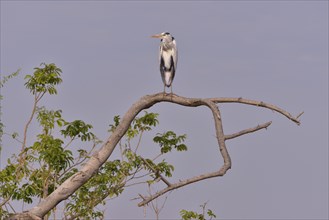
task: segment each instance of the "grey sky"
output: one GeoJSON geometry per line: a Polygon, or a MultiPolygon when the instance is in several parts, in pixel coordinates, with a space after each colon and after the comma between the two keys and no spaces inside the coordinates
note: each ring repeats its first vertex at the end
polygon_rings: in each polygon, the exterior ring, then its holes
{"type": "MultiPolygon", "coordinates": [[[[63,81],[57,96],[46,98],[43,104],[50,108],[62,109],[64,118],[68,120],[81,119],[93,125],[95,133],[103,140],[107,137],[108,126],[114,115],[122,114],[142,96],[162,91],[163,87],[158,67],[158,40],[149,38],[153,34],[168,31],[176,38],[179,51],[178,69],[173,85],[174,93],[188,97],[241,97],[269,102],[285,109],[294,114],[304,111],[301,126],[297,126],[282,116],[267,110],[240,105],[220,105],[226,135],[268,121],[274,121],[269,129],[239,138],[227,143],[234,164],[226,176],[199,183],[171,192],[160,218],[178,218],[180,209],[199,210],[199,205],[207,201],[209,207],[222,219],[328,219],[328,1],[322,1],[163,1],[159,2],[143,1],[1,1],[1,73],[5,75],[22,68],[21,75],[6,85],[2,92],[4,99],[2,103],[2,119],[8,132],[17,131],[22,134],[23,124],[27,120],[33,99],[24,88],[24,75],[33,73],[33,68],[42,62],[55,63],[63,70],[63,81]]],[[[160,126],[151,134],[168,130],[188,134],[189,152],[166,157],[176,168],[173,180],[182,179],[208,171],[214,171],[220,167],[221,161],[215,139],[212,117],[207,108],[185,108],[167,103],[163,103],[149,109],[160,114],[160,126]]],[[[108,203],[106,210],[108,218],[144,218],[143,208],[137,208],[137,202],[129,199],[136,197],[137,193],[146,193],[146,188],[128,189],[121,197],[108,203]]],[[[19,148],[7,137],[3,137],[4,148],[1,154],[1,168],[5,165],[6,158],[19,148]]],[[[148,156],[156,146],[150,140],[152,135],[144,137],[143,153],[148,156]]],[[[152,210],[146,209],[146,218],[154,218],[152,210]]],[[[38,130],[32,126],[31,135],[38,130]]]]}

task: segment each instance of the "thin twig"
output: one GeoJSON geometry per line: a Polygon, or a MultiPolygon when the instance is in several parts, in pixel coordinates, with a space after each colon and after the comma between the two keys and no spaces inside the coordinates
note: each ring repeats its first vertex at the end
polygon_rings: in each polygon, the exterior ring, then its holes
{"type": "Polygon", "coordinates": [[[4,205],[10,200],[11,196],[7,197],[6,199],[2,199],[4,200],[0,203],[0,207],[2,207],[4,205]]]}
{"type": "Polygon", "coordinates": [[[150,168],[153,172],[154,173],[160,177],[161,179],[168,187],[171,186],[171,183],[165,178],[156,170],[143,158],[141,157],[142,160],[146,166],[150,168]]]}
{"type": "Polygon", "coordinates": [[[13,136],[13,134],[10,134],[5,132],[2,134],[10,136],[16,141],[21,144],[23,144],[23,141],[19,140],[18,138],[13,136]]]}
{"type": "Polygon", "coordinates": [[[136,147],[134,151],[135,155],[136,154],[139,147],[141,143],[143,132],[142,130],[139,136],[139,139],[136,147]]]}
{"type": "Polygon", "coordinates": [[[23,136],[23,140],[21,152],[20,159],[19,157],[20,163],[22,163],[25,158],[25,154],[24,151],[26,147],[27,135],[28,128],[32,121],[36,111],[38,101],[37,94],[35,94],[34,99],[34,101],[31,114],[26,124],[25,124],[23,136]]]}
{"type": "Polygon", "coordinates": [[[267,129],[267,127],[271,125],[272,122],[271,121],[260,125],[258,125],[256,127],[243,130],[239,132],[233,134],[227,135],[225,135],[225,140],[233,139],[234,138],[250,133],[263,129],[267,129]]]}
{"type": "Polygon", "coordinates": [[[297,119],[304,114],[304,111],[302,112],[296,117],[297,119]]]}

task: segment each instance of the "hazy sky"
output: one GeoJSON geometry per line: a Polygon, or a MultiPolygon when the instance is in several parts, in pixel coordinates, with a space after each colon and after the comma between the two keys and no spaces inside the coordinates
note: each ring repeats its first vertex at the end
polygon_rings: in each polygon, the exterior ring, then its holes
{"type": "MultiPolygon", "coordinates": [[[[27,121],[32,105],[32,97],[24,87],[24,75],[33,73],[33,68],[43,62],[54,63],[63,70],[63,82],[59,87],[59,95],[52,97],[46,97],[42,104],[50,108],[63,110],[63,117],[69,121],[81,119],[94,126],[94,131],[100,139],[106,140],[108,126],[115,115],[123,115],[132,104],[144,95],[160,92],[163,88],[158,66],[158,40],[149,37],[153,34],[168,31],[176,38],[179,51],[178,69],[173,85],[174,94],[189,97],[243,97],[272,103],[296,115],[304,110],[300,127],[280,115],[265,109],[234,104],[223,104],[219,106],[222,112],[225,133],[229,134],[268,121],[274,121],[269,129],[228,141],[227,145],[234,167],[223,177],[204,181],[176,190],[169,195],[165,208],[160,215],[161,219],[178,218],[180,209],[200,210],[199,205],[208,201],[208,206],[222,219],[328,219],[328,1],[156,1],[1,1],[1,72],[4,76],[21,68],[21,74],[2,89],[2,120],[8,132],[18,131],[22,136],[23,124],[27,121]]],[[[150,141],[154,134],[172,129],[179,134],[187,134],[188,152],[168,155],[167,160],[175,165],[175,173],[172,182],[203,173],[217,170],[222,163],[216,142],[211,112],[205,108],[186,108],[168,103],[161,103],[149,109],[160,114],[160,124],[151,134],[144,137],[142,155],[149,155],[158,147],[150,141]]],[[[144,210],[137,207],[137,201],[130,201],[140,193],[146,193],[146,188],[140,187],[126,190],[120,198],[110,201],[106,208],[106,216],[113,219],[144,218],[144,210]]],[[[1,168],[5,165],[6,158],[20,148],[5,135],[1,157],[1,168]]],[[[155,217],[150,209],[146,209],[146,219],[155,217]]],[[[32,126],[30,144],[37,129],[32,126]]]]}

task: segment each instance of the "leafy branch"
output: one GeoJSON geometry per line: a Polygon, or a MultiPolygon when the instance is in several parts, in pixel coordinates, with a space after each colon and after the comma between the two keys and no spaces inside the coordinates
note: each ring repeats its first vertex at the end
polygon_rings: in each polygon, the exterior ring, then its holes
{"type": "Polygon", "coordinates": [[[43,68],[36,67],[33,75],[26,75],[25,79],[28,81],[25,84],[26,88],[30,90],[30,91],[34,96],[34,100],[32,109],[31,114],[24,128],[23,136],[23,140],[20,158],[20,163],[23,163],[26,155],[26,150],[25,152],[27,137],[27,132],[37,110],[38,103],[46,93],[49,93],[50,95],[57,94],[56,88],[54,87],[62,82],[62,80],[60,77],[62,70],[54,64],[48,64],[42,63],[43,68]]]}

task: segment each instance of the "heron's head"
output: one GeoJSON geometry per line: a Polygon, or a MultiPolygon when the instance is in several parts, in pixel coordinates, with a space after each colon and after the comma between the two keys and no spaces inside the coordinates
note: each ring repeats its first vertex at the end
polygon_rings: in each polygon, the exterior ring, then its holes
{"type": "Polygon", "coordinates": [[[158,38],[165,41],[169,42],[173,40],[174,39],[169,32],[165,32],[151,36],[153,38],[158,38]]]}

